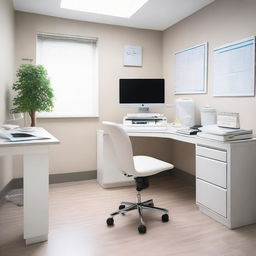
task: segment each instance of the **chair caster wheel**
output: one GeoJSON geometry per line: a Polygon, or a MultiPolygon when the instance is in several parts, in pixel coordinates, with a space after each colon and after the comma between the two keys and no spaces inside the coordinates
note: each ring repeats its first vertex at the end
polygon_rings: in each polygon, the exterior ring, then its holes
{"type": "Polygon", "coordinates": [[[121,210],[125,208],[125,205],[119,205],[119,210],[121,210]]]}
{"type": "MultiPolygon", "coordinates": [[[[125,205],[119,205],[119,210],[121,210],[125,208],[125,205]]],[[[123,213],[120,214],[125,215],[124,211],[123,213]]]]}
{"type": "Polygon", "coordinates": [[[142,234],[146,233],[147,229],[145,225],[139,225],[138,228],[139,233],[142,234]]]}
{"type": "Polygon", "coordinates": [[[114,219],[111,217],[107,219],[106,222],[108,226],[113,226],[114,224],[114,219]]]}
{"type": "Polygon", "coordinates": [[[169,220],[169,215],[167,214],[163,214],[162,217],[162,222],[168,222],[169,220]]]}

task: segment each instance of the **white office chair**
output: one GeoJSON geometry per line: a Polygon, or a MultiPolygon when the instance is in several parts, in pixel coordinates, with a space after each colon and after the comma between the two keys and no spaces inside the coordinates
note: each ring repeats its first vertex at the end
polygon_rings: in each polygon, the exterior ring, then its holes
{"type": "Polygon", "coordinates": [[[167,170],[174,168],[172,164],[147,156],[133,156],[132,145],[129,137],[121,125],[116,124],[111,122],[103,122],[105,132],[109,134],[116,154],[118,160],[121,167],[121,169],[125,176],[134,177],[136,183],[137,197],[137,203],[125,202],[121,202],[118,210],[112,213],[106,222],[108,226],[113,226],[114,222],[113,217],[120,214],[124,214],[126,212],[137,209],[139,214],[141,224],[138,227],[139,233],[146,233],[146,228],[145,223],[143,219],[142,213],[142,209],[148,209],[157,210],[163,212],[162,219],[163,222],[168,222],[169,220],[168,210],[167,209],[155,207],[152,199],[142,202],[141,201],[141,196],[140,191],[148,187],[149,185],[147,177],[161,172],[167,170]]]}

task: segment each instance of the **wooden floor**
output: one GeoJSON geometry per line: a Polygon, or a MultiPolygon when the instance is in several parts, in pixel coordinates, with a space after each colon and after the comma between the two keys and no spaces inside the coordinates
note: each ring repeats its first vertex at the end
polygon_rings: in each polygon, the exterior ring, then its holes
{"type": "Polygon", "coordinates": [[[105,221],[109,213],[115,210],[121,200],[135,201],[135,190],[131,187],[108,189],[101,188],[95,180],[51,185],[50,189],[49,206],[50,222],[48,242],[25,247],[22,237],[22,209],[10,203],[4,204],[0,209],[0,256],[97,256],[136,255],[155,256],[176,255],[217,256],[222,255],[231,256],[256,255],[256,224],[234,230],[230,230],[200,212],[195,204],[195,196],[194,187],[173,176],[153,178],[149,189],[143,191],[143,199],[154,198],[155,205],[169,209],[171,221],[167,223],[160,222],[160,213],[145,212],[145,218],[148,230],[147,234],[139,235],[137,231],[138,217],[136,212],[131,212],[124,216],[115,217],[115,226],[111,228],[106,227],[105,221]]]}

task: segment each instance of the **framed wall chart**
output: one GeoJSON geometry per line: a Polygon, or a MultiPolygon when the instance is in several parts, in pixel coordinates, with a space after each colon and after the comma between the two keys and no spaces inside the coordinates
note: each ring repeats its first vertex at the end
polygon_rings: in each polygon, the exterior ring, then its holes
{"type": "Polygon", "coordinates": [[[251,37],[243,40],[224,45],[215,49],[214,50],[214,96],[255,96],[254,76],[255,78],[255,37],[251,37]]]}
{"type": "Polygon", "coordinates": [[[175,53],[175,94],[195,94],[206,93],[207,73],[207,62],[208,46],[207,42],[202,44],[198,45],[175,53]]]}

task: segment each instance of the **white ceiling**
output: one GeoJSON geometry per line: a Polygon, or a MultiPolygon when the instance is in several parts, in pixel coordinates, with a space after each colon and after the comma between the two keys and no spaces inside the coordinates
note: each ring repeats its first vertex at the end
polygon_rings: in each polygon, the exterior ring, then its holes
{"type": "Polygon", "coordinates": [[[15,10],[52,16],[73,19],[77,20],[94,22],[108,24],[119,25],[139,28],[159,30],[164,30],[209,4],[215,0],[150,0],[130,18],[123,18],[103,15],[69,10],[60,8],[60,0],[13,0],[15,10]]]}

